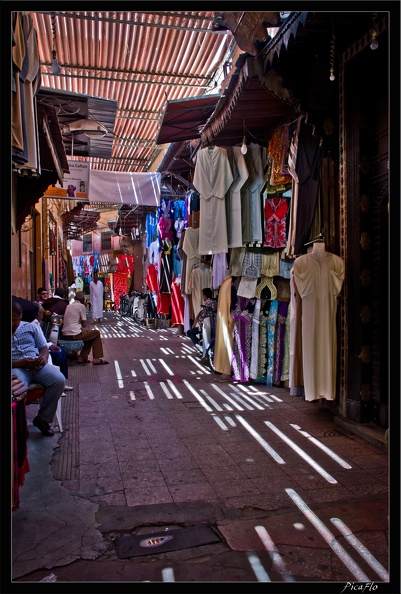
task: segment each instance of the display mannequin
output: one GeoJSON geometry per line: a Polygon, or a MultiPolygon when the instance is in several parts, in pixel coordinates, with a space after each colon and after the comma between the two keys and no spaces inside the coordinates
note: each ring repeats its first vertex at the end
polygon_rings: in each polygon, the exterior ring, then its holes
{"type": "Polygon", "coordinates": [[[343,284],[345,273],[344,261],[338,256],[326,251],[324,242],[317,242],[310,253],[300,256],[295,260],[293,268],[294,280],[302,300],[302,350],[305,399],[309,401],[324,398],[334,401],[336,394],[337,344],[336,322],[337,300],[343,284]]]}

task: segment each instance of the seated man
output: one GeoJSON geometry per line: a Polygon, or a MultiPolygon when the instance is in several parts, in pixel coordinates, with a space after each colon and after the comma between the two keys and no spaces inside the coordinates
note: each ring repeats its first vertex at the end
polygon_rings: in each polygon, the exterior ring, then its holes
{"type": "Polygon", "coordinates": [[[67,299],[65,299],[65,289],[61,287],[57,287],[54,292],[54,296],[46,299],[42,303],[44,311],[49,311],[50,313],[54,313],[63,316],[66,308],[69,303],[67,299]]]}
{"type": "Polygon", "coordinates": [[[66,340],[82,340],[84,344],[81,354],[76,363],[84,364],[90,362],[88,356],[91,350],[93,354],[92,361],[93,365],[104,365],[109,363],[103,357],[103,348],[99,329],[94,329],[86,330],[87,321],[85,299],[85,295],[83,291],[78,291],[75,296],[75,300],[68,305],[65,311],[64,316],[62,330],[62,337],[66,340]]]}
{"type": "Polygon", "coordinates": [[[22,310],[21,305],[13,299],[12,304],[12,364],[13,374],[24,382],[26,387],[31,383],[40,383],[45,389],[41,404],[38,411],[38,415],[33,419],[33,425],[37,427],[45,437],[55,435],[50,426],[56,412],[58,401],[62,394],[65,384],[65,377],[54,365],[46,365],[49,357],[49,350],[43,334],[31,322],[21,322],[22,310]]]}
{"type": "MultiPolygon", "coordinates": [[[[31,302],[25,299],[13,296],[12,299],[18,302],[21,306],[23,312],[21,321],[30,322],[38,327],[39,331],[44,335],[49,351],[50,357],[48,360],[48,364],[53,364],[59,367],[67,381],[68,378],[68,359],[66,350],[47,340],[42,328],[42,323],[44,311],[43,306],[36,302],[31,302]]],[[[73,390],[72,386],[65,385],[64,390],[69,391],[73,390]]],[[[63,396],[66,396],[63,391],[63,396]]]]}

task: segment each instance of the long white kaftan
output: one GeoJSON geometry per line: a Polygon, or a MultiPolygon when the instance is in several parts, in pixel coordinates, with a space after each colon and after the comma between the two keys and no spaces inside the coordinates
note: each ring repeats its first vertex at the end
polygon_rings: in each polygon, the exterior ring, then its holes
{"type": "Polygon", "coordinates": [[[302,299],[302,347],[305,400],[313,400],[323,398],[334,401],[336,394],[337,344],[336,322],[337,298],[341,290],[345,274],[345,267],[344,262],[339,256],[325,251],[325,243],[315,243],[312,252],[301,256],[295,260],[293,267],[294,280],[302,299]]]}
{"type": "Polygon", "coordinates": [[[228,159],[227,150],[222,147],[207,147],[198,152],[195,168],[193,183],[200,195],[199,247],[199,255],[228,253],[227,225],[225,203],[225,195],[234,179],[228,159]]]}
{"type": "Polygon", "coordinates": [[[103,294],[104,288],[103,284],[99,279],[96,284],[93,280],[89,283],[90,294],[91,314],[93,320],[103,318],[103,294]]]}
{"type": "Polygon", "coordinates": [[[240,147],[233,147],[234,158],[238,168],[239,176],[237,180],[230,186],[227,199],[228,203],[227,215],[228,247],[243,247],[242,236],[241,198],[241,189],[248,177],[248,171],[245,159],[240,147]]]}

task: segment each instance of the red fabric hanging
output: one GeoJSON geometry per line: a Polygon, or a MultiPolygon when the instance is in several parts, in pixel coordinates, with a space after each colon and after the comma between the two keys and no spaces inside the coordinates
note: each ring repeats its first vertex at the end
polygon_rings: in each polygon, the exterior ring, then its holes
{"type": "Polygon", "coordinates": [[[181,291],[180,283],[173,282],[171,287],[172,291],[171,298],[171,308],[172,312],[171,321],[171,326],[179,324],[184,324],[184,308],[185,306],[183,297],[181,291]]]}
{"type": "Polygon", "coordinates": [[[115,311],[119,311],[120,296],[127,294],[127,284],[128,274],[114,273],[113,278],[113,291],[114,295],[115,311]]]}

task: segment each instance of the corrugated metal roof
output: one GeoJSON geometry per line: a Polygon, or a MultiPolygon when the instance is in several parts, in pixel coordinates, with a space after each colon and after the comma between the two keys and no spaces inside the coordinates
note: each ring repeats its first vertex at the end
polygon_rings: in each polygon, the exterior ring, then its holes
{"type": "MultiPolygon", "coordinates": [[[[213,27],[214,13],[209,11],[130,12],[62,11],[37,11],[31,13],[37,33],[42,76],[41,89],[49,88],[117,101],[111,159],[92,157],[90,166],[94,169],[139,172],[153,170],[164,154],[166,148],[155,143],[167,101],[214,93],[222,77],[223,67],[237,47],[230,31],[215,31],[213,27]],[[61,69],[60,75],[53,75],[50,70],[53,46],[52,23],[54,27],[54,46],[61,69]]],[[[95,142],[100,144],[106,140],[99,139],[95,142]]]]}

